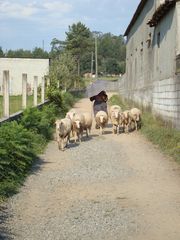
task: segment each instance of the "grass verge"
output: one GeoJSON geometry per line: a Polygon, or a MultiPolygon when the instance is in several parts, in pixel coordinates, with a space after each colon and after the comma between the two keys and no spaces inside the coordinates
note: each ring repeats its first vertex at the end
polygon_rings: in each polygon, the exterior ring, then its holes
{"type": "MultiPolygon", "coordinates": [[[[146,110],[143,109],[142,120],[142,127],[140,131],[144,135],[153,143],[158,146],[165,153],[172,157],[179,163],[180,163],[180,131],[176,129],[171,127],[170,125],[166,123],[159,117],[154,117],[150,111],[146,110]]],[[[119,95],[115,95],[110,98],[109,103],[110,101],[110,105],[117,104],[121,106],[123,110],[129,109],[135,106],[133,105],[136,105],[131,102],[124,101],[119,95]]]]}

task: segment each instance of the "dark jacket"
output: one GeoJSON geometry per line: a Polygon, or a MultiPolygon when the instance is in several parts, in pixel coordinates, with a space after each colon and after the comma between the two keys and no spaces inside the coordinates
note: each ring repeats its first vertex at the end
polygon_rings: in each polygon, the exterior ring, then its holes
{"type": "Polygon", "coordinates": [[[107,114],[107,103],[106,103],[108,99],[108,97],[105,91],[100,92],[98,95],[97,95],[90,98],[91,101],[95,101],[94,102],[93,106],[94,116],[96,115],[98,111],[105,111],[107,114]]]}

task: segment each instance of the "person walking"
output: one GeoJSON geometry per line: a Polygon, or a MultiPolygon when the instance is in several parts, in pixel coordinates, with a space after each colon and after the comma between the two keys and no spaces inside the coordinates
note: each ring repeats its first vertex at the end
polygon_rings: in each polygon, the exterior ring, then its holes
{"type": "Polygon", "coordinates": [[[101,91],[98,95],[91,97],[90,96],[90,101],[94,101],[93,105],[93,109],[94,115],[95,117],[97,113],[99,111],[105,111],[108,115],[107,104],[108,96],[105,91],[101,91]]]}

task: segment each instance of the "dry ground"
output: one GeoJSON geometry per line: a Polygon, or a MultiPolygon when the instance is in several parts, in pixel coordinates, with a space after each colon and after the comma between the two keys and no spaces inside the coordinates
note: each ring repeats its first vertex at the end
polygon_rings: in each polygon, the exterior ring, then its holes
{"type": "MultiPolygon", "coordinates": [[[[35,165],[32,175],[28,177],[26,182],[18,194],[11,198],[4,207],[4,212],[1,217],[2,224],[1,231],[1,239],[34,240],[132,240],[180,240],[180,170],[177,164],[165,156],[154,146],[138,133],[122,134],[118,136],[112,134],[111,128],[109,124],[104,136],[98,136],[98,130],[92,129],[92,133],[89,139],[84,138],[84,140],[80,145],[76,145],[72,142],[69,147],[65,152],[58,151],[56,141],[50,142],[40,161],[35,165]],[[5,220],[3,217],[9,217],[5,220]]],[[[88,99],[83,99],[76,104],[76,109],[81,111],[85,110],[91,111],[92,106],[88,99]]]]}

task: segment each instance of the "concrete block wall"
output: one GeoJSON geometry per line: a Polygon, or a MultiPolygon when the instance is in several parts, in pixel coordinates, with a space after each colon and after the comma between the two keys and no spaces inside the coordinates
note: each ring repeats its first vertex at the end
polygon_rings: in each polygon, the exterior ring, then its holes
{"type": "Polygon", "coordinates": [[[180,129],[180,76],[176,76],[174,79],[172,78],[167,79],[155,82],[154,82],[152,103],[152,108],[155,114],[160,114],[165,120],[170,121],[172,122],[174,126],[180,129]]]}
{"type": "Polygon", "coordinates": [[[126,83],[127,79],[125,74],[119,81],[119,91],[120,95],[124,97],[126,99],[132,100],[136,103],[146,107],[150,106],[154,115],[160,115],[164,120],[172,123],[172,126],[177,127],[175,128],[180,129],[180,75],[175,76],[175,78],[171,78],[157,81],[153,82],[153,84],[145,87],[143,88],[135,89],[131,90],[127,88],[126,83]]]}

